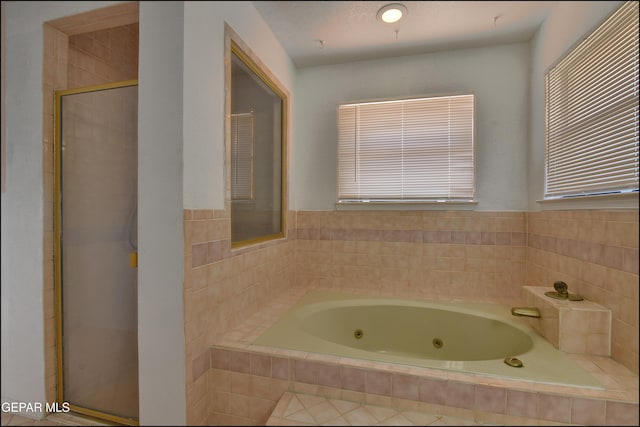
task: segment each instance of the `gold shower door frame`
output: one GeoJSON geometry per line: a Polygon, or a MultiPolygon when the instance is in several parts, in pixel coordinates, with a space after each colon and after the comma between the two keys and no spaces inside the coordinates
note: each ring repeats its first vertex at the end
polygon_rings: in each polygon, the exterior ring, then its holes
{"type": "MultiPolygon", "coordinates": [[[[62,199],[61,195],[62,187],[62,149],[64,145],[62,139],[62,100],[63,96],[96,92],[107,90],[137,86],[138,79],[114,83],[104,84],[80,88],[55,91],[54,136],[54,262],[55,274],[54,279],[56,346],[57,363],[56,368],[56,392],[59,405],[68,404],[69,409],[73,412],[96,418],[100,420],[113,422],[126,425],[139,425],[138,414],[136,418],[125,417],[78,405],[65,401],[64,389],[63,308],[62,257],[62,199]]],[[[137,252],[130,252],[130,268],[137,268],[137,252]]],[[[135,389],[137,400],[139,390],[135,389]]],[[[136,325],[136,338],[137,336],[137,323],[136,325]]]]}

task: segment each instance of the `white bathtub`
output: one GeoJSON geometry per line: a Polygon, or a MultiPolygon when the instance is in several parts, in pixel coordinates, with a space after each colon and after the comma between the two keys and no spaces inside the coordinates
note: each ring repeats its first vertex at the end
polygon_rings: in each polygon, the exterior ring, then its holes
{"type": "Polygon", "coordinates": [[[365,296],[323,291],[312,291],[303,296],[299,302],[271,327],[255,340],[253,344],[345,357],[508,378],[545,383],[594,388],[603,388],[594,378],[565,353],[555,348],[522,320],[511,315],[509,307],[487,303],[451,302],[434,302],[365,296]],[[514,357],[522,362],[523,367],[513,367],[506,364],[504,359],[514,357]]]}

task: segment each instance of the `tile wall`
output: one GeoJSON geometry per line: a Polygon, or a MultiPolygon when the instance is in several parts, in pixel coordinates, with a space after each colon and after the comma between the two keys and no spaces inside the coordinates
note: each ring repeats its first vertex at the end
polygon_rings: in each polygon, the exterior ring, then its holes
{"type": "MultiPolygon", "coordinates": [[[[554,385],[513,381],[505,379],[484,379],[462,374],[409,367],[391,367],[374,362],[317,355],[306,355],[301,352],[282,352],[278,354],[254,353],[251,346],[245,350],[213,347],[211,351],[211,367],[208,371],[211,390],[211,410],[206,425],[264,425],[284,391],[293,391],[332,398],[402,409],[415,410],[481,421],[493,425],[539,425],[550,424],[601,425],[638,425],[637,390],[634,404],[631,391],[575,389],[554,385]]],[[[618,368],[617,375],[606,374],[607,378],[631,379],[618,368]]],[[[607,369],[606,359],[595,360],[607,369]]]]}
{"type": "MultiPolygon", "coordinates": [[[[615,359],[637,374],[638,294],[638,211],[566,211],[549,213],[441,211],[413,212],[298,211],[289,215],[289,240],[231,255],[228,239],[228,219],[223,211],[185,210],[185,327],[187,338],[187,395],[189,424],[208,424],[207,414],[215,412],[214,407],[225,403],[209,398],[208,390],[217,388],[221,373],[209,373],[208,346],[259,306],[261,298],[268,298],[291,287],[316,287],[375,294],[436,299],[462,299],[516,304],[522,301],[522,285],[551,287],[555,280],[566,280],[571,292],[578,292],[613,311],[613,353],[615,359]],[[269,278],[255,285],[256,277],[269,278]]],[[[264,405],[274,405],[276,400],[272,394],[284,387],[277,379],[268,383],[275,388],[266,394],[264,405]]]]}
{"type": "Polygon", "coordinates": [[[612,312],[611,341],[611,357],[638,374],[639,319],[638,232],[638,211],[607,211],[575,210],[571,211],[557,211],[529,212],[528,217],[527,276],[526,284],[530,286],[552,286],[557,279],[566,282],[570,293],[577,293],[592,301],[607,307],[612,312]]]}
{"type": "Polygon", "coordinates": [[[69,36],[68,67],[67,71],[68,77],[68,88],[72,88],[137,79],[138,73],[138,23],[69,36]]]}
{"type": "MultiPolygon", "coordinates": [[[[581,354],[589,354],[609,357],[611,353],[611,310],[588,299],[583,299],[579,301],[554,299],[544,294],[552,288],[539,286],[524,286],[522,306],[538,308],[541,314],[540,318],[524,318],[527,323],[555,347],[568,353],[581,354]]],[[[571,292],[572,297],[577,295],[571,292]]]]}
{"type": "Polygon", "coordinates": [[[68,41],[68,36],[52,26],[45,23],[43,27],[44,52],[43,61],[43,205],[44,224],[43,231],[43,290],[45,333],[45,383],[46,391],[45,395],[48,402],[54,402],[56,398],[56,322],[54,301],[55,297],[54,286],[54,203],[54,109],[55,91],[67,87],[68,41]]]}
{"type": "Polygon", "coordinates": [[[384,212],[323,212],[299,211],[297,215],[296,280],[297,286],[364,290],[371,293],[437,299],[460,299],[498,301],[508,303],[519,299],[521,287],[525,280],[526,232],[526,214],[522,212],[418,211],[384,212]]]}
{"type": "MultiPolygon", "coordinates": [[[[263,301],[268,300],[293,286],[295,239],[285,239],[253,246],[249,248],[231,250],[230,235],[230,219],[225,210],[195,210],[184,210],[185,260],[185,277],[184,281],[187,419],[188,425],[206,425],[210,406],[210,401],[208,376],[210,347],[217,338],[235,327],[260,308],[263,301]]],[[[288,235],[295,235],[295,216],[290,214],[286,222],[290,228],[288,235]]]]}

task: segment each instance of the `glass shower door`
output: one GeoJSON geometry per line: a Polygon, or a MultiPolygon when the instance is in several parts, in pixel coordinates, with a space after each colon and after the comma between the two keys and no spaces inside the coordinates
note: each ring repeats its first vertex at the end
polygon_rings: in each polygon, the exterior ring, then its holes
{"type": "Polygon", "coordinates": [[[73,410],[119,422],[134,423],[138,416],[137,288],[137,82],[124,82],[124,86],[106,85],[88,89],[58,92],[58,150],[59,160],[57,178],[59,244],[58,277],[61,312],[59,316],[62,344],[58,354],[62,361],[58,375],[62,401],[68,402],[73,410]]]}

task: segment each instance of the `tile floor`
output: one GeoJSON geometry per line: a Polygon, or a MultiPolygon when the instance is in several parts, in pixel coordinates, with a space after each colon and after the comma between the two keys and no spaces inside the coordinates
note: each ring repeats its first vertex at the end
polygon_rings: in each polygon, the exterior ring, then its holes
{"type": "MultiPolygon", "coordinates": [[[[373,426],[439,426],[488,425],[476,421],[441,415],[437,415],[416,411],[401,411],[382,406],[365,404],[337,399],[332,399],[299,393],[285,392],[267,422],[266,426],[356,426],[360,425],[373,426]]],[[[105,425],[93,421],[69,414],[58,414],[50,415],[46,420],[35,420],[16,414],[2,412],[2,426],[96,426],[105,425]]]]}
{"type": "Polygon", "coordinates": [[[318,426],[322,425],[331,426],[440,426],[487,425],[480,422],[453,417],[408,410],[397,410],[389,407],[366,404],[299,393],[285,392],[265,425],[270,426],[318,426]]]}
{"type": "Polygon", "coordinates": [[[1,425],[4,426],[103,426],[110,425],[86,418],[67,413],[50,414],[46,419],[40,420],[36,420],[14,413],[6,412],[2,412],[1,417],[1,425]]]}

